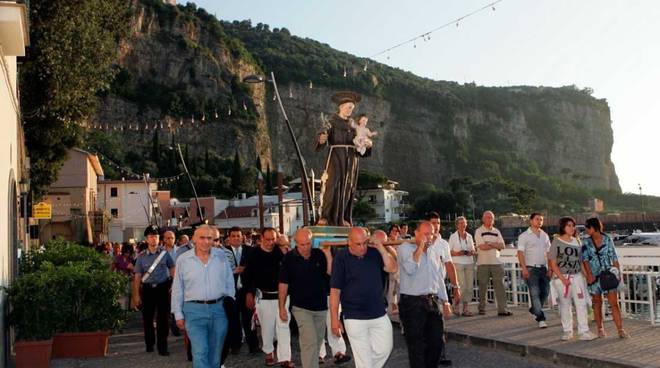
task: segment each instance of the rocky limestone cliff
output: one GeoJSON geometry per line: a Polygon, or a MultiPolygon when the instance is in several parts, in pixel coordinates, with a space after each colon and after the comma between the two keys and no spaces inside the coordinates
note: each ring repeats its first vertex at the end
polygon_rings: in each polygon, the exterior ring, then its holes
{"type": "MultiPolygon", "coordinates": [[[[338,89],[347,87],[361,92],[364,96],[355,113],[366,113],[370,119],[369,128],[378,132],[372,157],[361,160],[361,168],[384,174],[410,191],[424,184],[443,185],[452,177],[469,176],[480,178],[497,175],[536,186],[538,176],[552,176],[586,189],[620,190],[615,170],[610,158],[613,140],[609,110],[606,102],[574,88],[514,87],[500,88],[431,81],[381,65],[375,65],[362,77],[372,89],[367,89],[362,83],[352,88],[348,79],[340,86],[318,82],[310,90],[303,70],[287,67],[292,57],[286,42],[265,41],[260,47],[256,42],[271,31],[242,29],[240,35],[202,10],[174,7],[144,0],[136,4],[131,36],[123,45],[118,60],[121,71],[111,93],[104,97],[96,120],[104,123],[165,122],[164,133],[174,133],[177,140],[199,150],[210,148],[225,158],[239,152],[243,162],[252,162],[259,155],[263,167],[283,165],[288,175],[298,176],[298,162],[281,113],[273,97],[273,88],[264,84],[248,85],[240,82],[244,76],[275,69],[276,75],[287,75],[279,85],[283,101],[308,166],[320,177],[326,154],[313,151],[316,135],[323,125],[322,118],[336,111],[329,97],[338,89]],[[198,122],[195,126],[188,123],[192,114],[198,122]],[[207,120],[199,125],[203,111],[207,120]],[[182,117],[185,121],[184,128],[178,127],[182,117]]],[[[151,139],[150,132],[122,131],[126,137],[148,145],[151,139]]],[[[324,45],[286,35],[300,45],[311,45],[319,50],[348,57],[324,45]]],[[[546,188],[536,187],[541,194],[546,188]]]]}
{"type": "MultiPolygon", "coordinates": [[[[484,161],[497,165],[503,165],[504,161],[525,158],[536,164],[543,175],[555,176],[591,189],[621,190],[610,156],[613,141],[609,110],[604,102],[588,105],[566,101],[546,101],[543,97],[544,91],[533,88],[511,88],[503,91],[514,99],[523,93],[526,98],[539,99],[536,103],[521,107],[518,102],[505,107],[506,114],[502,116],[489,110],[470,107],[458,110],[449,118],[414,101],[389,101],[379,97],[366,95],[356,109],[356,113],[365,113],[370,117],[369,128],[378,132],[372,156],[361,160],[361,169],[383,173],[388,177],[401,183],[403,188],[414,189],[425,183],[441,185],[451,178],[466,175],[484,177],[494,173],[483,165],[484,161]],[[472,145],[483,145],[484,151],[474,150],[472,145]],[[500,150],[509,154],[499,159],[500,150]],[[543,120],[538,120],[538,114],[547,114],[543,120]]],[[[309,89],[307,85],[289,84],[280,87],[284,104],[308,164],[319,176],[323,169],[325,152],[315,153],[313,147],[316,133],[322,128],[322,116],[335,112],[335,106],[329,101],[334,90],[326,88],[309,89]]],[[[276,105],[266,100],[273,161],[284,164],[291,171],[298,167],[288,131],[276,105]]]]}

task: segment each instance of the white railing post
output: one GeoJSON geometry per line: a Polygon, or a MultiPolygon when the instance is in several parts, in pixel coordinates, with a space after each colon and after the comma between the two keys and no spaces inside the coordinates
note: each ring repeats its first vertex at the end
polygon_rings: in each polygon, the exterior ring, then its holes
{"type": "Polygon", "coordinates": [[[656,304],[658,304],[654,302],[655,296],[655,291],[653,287],[651,287],[655,285],[652,282],[652,278],[651,274],[647,273],[646,278],[647,283],[647,288],[649,304],[649,314],[652,326],[656,324],[655,312],[656,304]]]}

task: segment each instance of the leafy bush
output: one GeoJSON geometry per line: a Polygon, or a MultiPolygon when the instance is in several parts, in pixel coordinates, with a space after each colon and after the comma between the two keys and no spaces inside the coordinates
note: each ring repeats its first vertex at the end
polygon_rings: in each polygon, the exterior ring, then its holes
{"type": "Polygon", "coordinates": [[[53,273],[36,272],[30,274],[22,275],[15,280],[11,287],[7,289],[11,310],[9,314],[9,323],[16,328],[16,337],[18,341],[46,340],[51,338],[55,329],[55,306],[51,291],[54,284],[52,279],[53,273]]]}
{"type": "Polygon", "coordinates": [[[58,238],[46,244],[45,249],[30,251],[22,257],[20,265],[20,275],[9,290],[11,308],[10,321],[16,326],[19,339],[30,340],[49,339],[54,332],[87,332],[112,330],[118,328],[123,322],[123,312],[118,300],[125,290],[126,278],[110,269],[110,258],[89,248],[58,238]]]}
{"type": "Polygon", "coordinates": [[[125,290],[126,280],[123,275],[109,270],[89,270],[85,263],[76,263],[64,266],[54,267],[47,263],[43,272],[49,274],[55,286],[51,291],[51,301],[54,305],[54,327],[56,332],[87,332],[112,330],[121,326],[124,314],[118,300],[125,290]]]}
{"type": "Polygon", "coordinates": [[[80,264],[84,266],[85,270],[90,271],[110,270],[111,259],[106,255],[97,252],[93,249],[81,246],[79,244],[67,241],[62,238],[57,238],[47,243],[44,250],[37,250],[26,253],[21,259],[18,271],[22,274],[27,274],[35,272],[41,269],[44,264],[48,263],[56,267],[74,264],[80,264]]]}

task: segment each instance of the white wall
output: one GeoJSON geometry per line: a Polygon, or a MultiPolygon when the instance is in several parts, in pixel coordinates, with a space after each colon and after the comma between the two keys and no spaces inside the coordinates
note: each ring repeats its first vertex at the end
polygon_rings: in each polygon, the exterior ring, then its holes
{"type": "MultiPolygon", "coordinates": [[[[17,183],[19,177],[18,157],[19,153],[18,146],[18,116],[12,100],[17,102],[16,85],[17,81],[16,74],[16,56],[5,56],[0,62],[4,63],[4,67],[0,68],[0,131],[3,131],[0,135],[0,286],[9,286],[15,272],[15,262],[18,243],[17,203],[15,195],[20,195],[17,183]],[[8,81],[4,71],[6,67],[9,77],[8,81]]],[[[4,357],[8,353],[5,347],[4,333],[0,333],[0,367],[4,367],[4,357]]],[[[0,290],[0,313],[6,309],[6,294],[0,290]]],[[[6,322],[5,318],[0,318],[0,331],[4,332],[6,322]]]]}
{"type": "MultiPolygon", "coordinates": [[[[115,242],[127,241],[134,234],[133,229],[141,229],[141,231],[149,225],[149,220],[145,211],[145,207],[150,218],[153,213],[151,205],[149,201],[149,193],[146,185],[142,182],[105,182],[101,181],[98,185],[98,208],[104,210],[110,215],[112,209],[117,209],[118,214],[117,218],[111,218],[109,225],[109,240],[115,242]],[[111,188],[117,188],[117,197],[111,197],[111,188]],[[125,230],[129,230],[128,234],[125,230]]],[[[154,183],[150,183],[151,192],[157,190],[157,185],[154,183]]]]}

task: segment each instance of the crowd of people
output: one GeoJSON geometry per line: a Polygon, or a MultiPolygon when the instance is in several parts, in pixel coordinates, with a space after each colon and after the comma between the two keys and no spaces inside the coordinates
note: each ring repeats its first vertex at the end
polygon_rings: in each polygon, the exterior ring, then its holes
{"type": "MultiPolygon", "coordinates": [[[[270,228],[264,228],[254,241],[239,228],[231,228],[222,236],[220,229],[210,225],[199,225],[191,238],[152,226],[144,230],[145,242],[140,246],[106,244],[99,250],[114,255],[113,268],[130,278],[130,305],[142,311],[146,351],[169,356],[167,338],[170,331],[175,335],[184,334],[188,356],[194,367],[222,367],[229,355],[239,353],[244,342],[251,354],[263,353],[265,366],[295,367],[291,351],[292,320],[298,331],[302,367],[317,367],[325,362],[327,341],[334,364],[341,364],[353,359],[357,368],[384,366],[393,348],[393,323],[398,323],[406,341],[410,367],[434,367],[451,364],[445,353],[444,319],[450,316],[471,317],[473,300],[478,300],[476,314],[486,315],[486,292],[492,282],[498,318],[513,315],[506,307],[503,265],[499,256],[506,243],[495,225],[495,214],[486,210],[479,227],[470,235],[467,218],[457,217],[454,231],[446,242],[440,234],[441,226],[440,216],[433,211],[409,233],[408,225],[391,225],[387,232],[351,226],[345,247],[330,246],[312,247],[312,230],[303,227],[295,232],[293,247],[287,237],[270,228]],[[352,357],[347,352],[345,337],[351,345],[352,357]],[[474,295],[475,278],[479,295],[474,295]]],[[[578,340],[590,340],[605,336],[602,311],[603,294],[607,298],[619,337],[629,337],[623,327],[616,291],[620,284],[620,268],[612,239],[603,232],[603,224],[596,218],[587,219],[585,237],[577,234],[575,219],[568,217],[560,219],[558,235],[550,236],[542,230],[544,216],[535,212],[529,217],[530,227],[518,237],[517,253],[520,269],[529,291],[530,311],[540,328],[547,328],[544,306],[553,287],[558,298],[564,340],[574,339],[572,304],[576,310],[578,340]],[[592,304],[597,333],[589,331],[587,307],[592,304]]]]}

